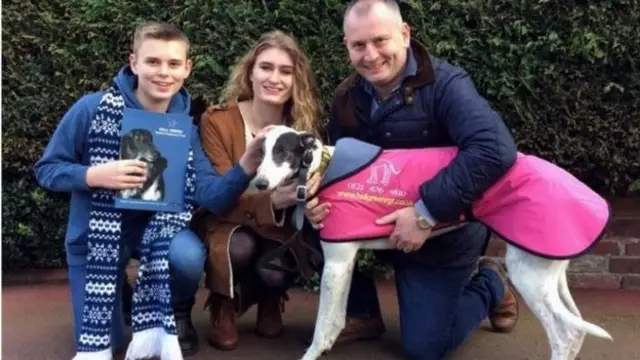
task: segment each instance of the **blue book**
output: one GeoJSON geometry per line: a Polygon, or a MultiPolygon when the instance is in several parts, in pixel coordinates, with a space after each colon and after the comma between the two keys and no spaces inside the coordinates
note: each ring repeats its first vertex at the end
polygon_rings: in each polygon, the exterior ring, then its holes
{"type": "Polygon", "coordinates": [[[186,169],[191,140],[192,118],[187,115],[150,112],[138,109],[125,108],[122,121],[120,159],[137,159],[143,161],[147,164],[147,181],[140,187],[118,191],[115,200],[115,207],[119,209],[129,209],[164,212],[179,212],[184,210],[184,192],[186,169]]]}

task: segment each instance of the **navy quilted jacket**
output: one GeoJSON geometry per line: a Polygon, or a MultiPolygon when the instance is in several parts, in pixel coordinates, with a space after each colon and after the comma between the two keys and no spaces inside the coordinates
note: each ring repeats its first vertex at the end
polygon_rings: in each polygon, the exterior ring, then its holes
{"type": "Polygon", "coordinates": [[[379,103],[373,101],[371,85],[356,74],[352,74],[338,87],[333,103],[328,135],[332,144],[341,137],[353,137],[389,149],[446,146],[457,146],[461,151],[453,162],[433,179],[420,185],[421,197],[432,217],[439,221],[454,221],[469,208],[471,203],[476,199],[514,164],[517,150],[512,136],[498,113],[493,110],[485,99],[478,94],[468,74],[462,69],[429,55],[421,44],[412,42],[405,78],[401,85],[386,101],[379,103]]]}

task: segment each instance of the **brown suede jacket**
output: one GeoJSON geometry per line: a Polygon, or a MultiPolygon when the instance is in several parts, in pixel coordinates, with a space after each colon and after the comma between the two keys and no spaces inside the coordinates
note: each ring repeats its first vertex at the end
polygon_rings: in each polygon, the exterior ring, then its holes
{"type": "MultiPolygon", "coordinates": [[[[250,228],[262,237],[282,243],[294,236],[302,236],[293,230],[290,216],[286,216],[281,212],[274,212],[271,203],[270,192],[254,192],[249,190],[240,197],[235,206],[225,213],[217,216],[199,208],[191,226],[204,242],[208,249],[209,255],[206,268],[207,276],[207,284],[210,290],[227,296],[233,296],[233,275],[231,269],[228,249],[230,236],[236,230],[243,227],[250,228]]],[[[223,174],[239,161],[246,149],[245,126],[237,103],[231,102],[209,107],[202,116],[200,124],[201,142],[207,156],[218,173],[223,174]]],[[[302,269],[301,274],[307,278],[313,275],[313,269],[308,266],[311,252],[298,240],[290,251],[302,269]]]]}

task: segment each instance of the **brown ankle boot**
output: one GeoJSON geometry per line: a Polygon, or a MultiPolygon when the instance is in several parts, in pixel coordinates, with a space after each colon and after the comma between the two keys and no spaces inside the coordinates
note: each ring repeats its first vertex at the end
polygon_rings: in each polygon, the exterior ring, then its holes
{"type": "Polygon", "coordinates": [[[376,339],[387,331],[381,316],[364,319],[349,317],[346,318],[345,326],[333,345],[344,345],[360,341],[364,341],[376,339]]]}
{"type": "Polygon", "coordinates": [[[508,333],[512,331],[517,324],[519,313],[518,299],[514,289],[513,289],[504,268],[498,263],[490,259],[485,258],[480,261],[478,265],[478,269],[486,268],[490,268],[497,272],[502,281],[504,292],[504,296],[501,302],[494,307],[490,312],[489,317],[492,327],[495,332],[508,333]]]}
{"type": "Polygon", "coordinates": [[[211,345],[221,350],[232,350],[236,348],[238,343],[238,333],[235,322],[235,310],[233,300],[230,298],[218,295],[212,295],[210,298],[210,323],[212,328],[211,332],[210,341],[211,345]]]}
{"type": "Polygon", "coordinates": [[[284,311],[284,305],[285,301],[288,301],[288,297],[286,293],[282,294],[267,295],[260,299],[258,303],[257,316],[257,323],[256,332],[259,336],[267,338],[276,338],[281,335],[283,328],[282,314],[284,311]]]}
{"type": "MultiPolygon", "coordinates": [[[[386,331],[386,327],[381,316],[376,316],[369,318],[363,318],[347,317],[346,319],[345,326],[334,343],[334,346],[345,345],[361,341],[367,341],[376,339],[383,335],[386,331]]],[[[306,345],[311,345],[313,338],[313,333],[305,341],[306,345]]]]}

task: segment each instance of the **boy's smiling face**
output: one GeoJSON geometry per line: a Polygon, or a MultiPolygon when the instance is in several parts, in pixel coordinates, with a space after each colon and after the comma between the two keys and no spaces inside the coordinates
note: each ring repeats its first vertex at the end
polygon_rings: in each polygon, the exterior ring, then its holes
{"type": "Polygon", "coordinates": [[[144,39],[136,50],[130,56],[130,63],[132,70],[138,77],[138,88],[136,94],[145,107],[166,107],[171,99],[182,87],[186,78],[190,75],[192,64],[187,57],[188,49],[188,44],[181,40],[144,39]]]}

